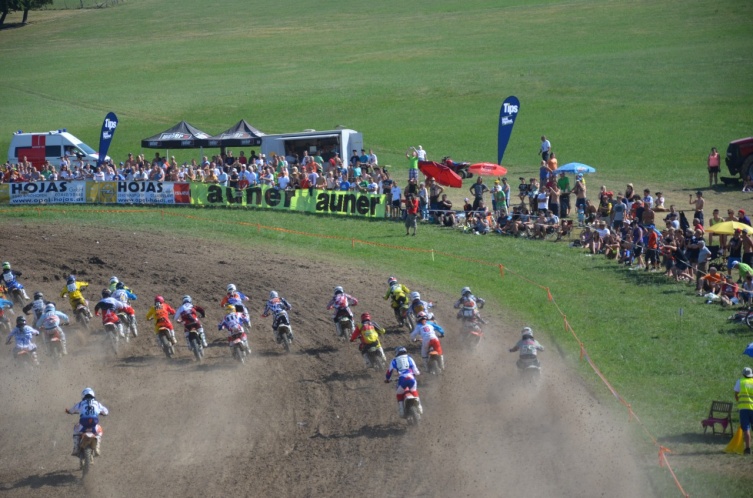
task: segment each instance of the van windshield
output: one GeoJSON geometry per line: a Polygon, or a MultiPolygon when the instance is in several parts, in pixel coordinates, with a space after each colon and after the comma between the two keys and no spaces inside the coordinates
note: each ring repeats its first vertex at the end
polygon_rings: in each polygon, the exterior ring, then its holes
{"type": "Polygon", "coordinates": [[[96,154],[96,151],[86,144],[82,142],[76,145],[88,155],[95,154],[96,154]]]}

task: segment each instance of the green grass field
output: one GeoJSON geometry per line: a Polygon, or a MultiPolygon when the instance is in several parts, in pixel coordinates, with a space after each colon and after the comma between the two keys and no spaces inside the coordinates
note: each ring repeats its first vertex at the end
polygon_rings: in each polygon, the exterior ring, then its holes
{"type": "MultiPolygon", "coordinates": [[[[547,134],[561,162],[578,161],[598,167],[589,185],[621,185],[628,181],[669,192],[668,199],[686,202],[686,190],[706,186],[705,156],[712,145],[723,153],[729,140],[753,134],[753,32],[749,29],[753,15],[738,2],[670,1],[639,2],[595,1],[437,1],[426,4],[399,2],[222,2],[131,0],[114,8],[31,12],[29,26],[0,31],[2,57],[0,147],[4,154],[14,130],[41,131],[64,127],[96,148],[96,138],[105,112],[116,111],[121,121],[109,155],[117,159],[140,151],[139,141],[183,119],[213,134],[244,118],[267,133],[330,128],[341,124],[364,132],[365,146],[374,148],[383,164],[403,166],[406,146],[422,144],[434,158],[447,154],[468,161],[496,160],[496,120],[503,98],[518,95],[522,108],[504,160],[513,178],[536,170],[539,135],[547,134]]],[[[746,358],[740,354],[752,336],[747,329],[726,324],[727,311],[703,304],[689,290],[655,275],[628,271],[560,244],[461,235],[436,229],[422,229],[420,238],[403,240],[400,227],[391,223],[256,212],[232,215],[256,223],[391,244],[414,245],[500,263],[549,288],[593,358],[650,429],[676,453],[670,457],[690,495],[749,496],[752,483],[716,445],[695,437],[711,399],[732,399],[732,385],[746,358]]],[[[280,245],[293,252],[303,243],[325,255],[346,257],[353,267],[367,263],[407,275],[429,286],[454,289],[470,283],[509,312],[511,324],[533,323],[581,369],[600,397],[606,391],[578,359],[578,344],[563,332],[562,320],[541,290],[508,274],[501,281],[497,269],[445,258],[361,246],[264,231],[255,243],[280,245]]],[[[156,215],[114,217],[76,208],[67,210],[66,219],[148,228],[156,215]]],[[[215,218],[228,219],[226,211],[189,211],[207,221],[174,221],[173,228],[217,236],[215,218]]],[[[28,226],[59,218],[58,211],[13,210],[28,226]]],[[[718,190],[712,200],[720,205],[745,206],[751,199],[718,190]]],[[[222,227],[222,237],[245,238],[249,229],[222,227]]],[[[657,473],[658,488],[673,491],[666,474],[657,473]]],[[[175,153],[181,161],[198,156],[198,150],[175,153]]],[[[11,14],[6,22],[17,22],[21,14],[11,14]]]]}

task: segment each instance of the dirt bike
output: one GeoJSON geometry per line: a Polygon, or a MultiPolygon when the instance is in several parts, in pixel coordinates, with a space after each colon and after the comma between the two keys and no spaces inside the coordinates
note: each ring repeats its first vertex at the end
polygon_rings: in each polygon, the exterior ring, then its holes
{"type": "Polygon", "coordinates": [[[477,318],[466,320],[464,318],[461,336],[463,341],[468,349],[475,349],[483,337],[483,332],[480,321],[477,318]]]}
{"type": "Polygon", "coordinates": [[[282,343],[286,352],[290,352],[290,348],[293,338],[292,330],[287,312],[285,310],[275,311],[274,322],[278,324],[276,332],[277,340],[278,344],[282,343]]]}
{"type": "Polygon", "coordinates": [[[443,361],[441,355],[432,348],[430,348],[428,355],[428,370],[430,374],[435,375],[440,375],[444,370],[443,361]]]}
{"type": "Polygon", "coordinates": [[[24,296],[22,288],[16,288],[8,291],[7,294],[11,297],[11,301],[17,306],[23,307],[26,304],[27,300],[24,296]]]}
{"type": "Polygon", "coordinates": [[[138,337],[138,333],[135,315],[130,315],[124,311],[119,311],[117,315],[120,321],[120,326],[124,336],[126,342],[129,342],[129,337],[131,334],[134,338],[138,337]]]}
{"type": "Polygon", "coordinates": [[[201,337],[199,331],[201,327],[197,324],[187,326],[189,347],[193,353],[196,360],[200,362],[203,360],[204,354],[204,350],[201,337]]]}
{"type": "Polygon", "coordinates": [[[32,369],[39,366],[38,356],[37,358],[36,350],[32,351],[22,349],[15,352],[14,358],[18,365],[28,369],[32,369]]]}
{"type": "Polygon", "coordinates": [[[399,326],[404,327],[408,327],[409,330],[413,330],[415,326],[415,319],[410,309],[410,303],[406,299],[404,302],[400,303],[398,307],[392,309],[398,322],[399,326]]]}
{"type": "Polygon", "coordinates": [[[170,333],[170,329],[166,327],[162,327],[158,329],[157,336],[159,344],[163,352],[167,358],[172,358],[175,353],[174,348],[172,342],[172,336],[170,333]]]}
{"type": "Polygon", "coordinates": [[[541,367],[538,359],[534,357],[535,358],[519,358],[517,365],[520,377],[524,382],[531,383],[537,382],[541,374],[541,367]]]}
{"type": "Polygon", "coordinates": [[[82,478],[86,478],[90,470],[96,452],[97,442],[97,435],[92,430],[88,430],[80,434],[79,451],[79,455],[80,467],[82,471],[82,478]]]}
{"type": "Polygon", "coordinates": [[[76,321],[79,326],[88,331],[91,318],[91,312],[85,304],[78,304],[74,312],[74,316],[76,321]]]}
{"type": "Polygon", "coordinates": [[[348,340],[353,332],[353,324],[350,316],[346,313],[343,312],[338,314],[336,318],[336,333],[337,337],[341,340],[348,340]]]}
{"type": "Polygon", "coordinates": [[[382,352],[376,343],[366,346],[366,354],[372,368],[379,371],[380,370],[384,371],[387,367],[387,363],[384,357],[382,352]]]}
{"type": "Polygon", "coordinates": [[[421,411],[419,408],[419,398],[414,396],[411,392],[406,392],[404,399],[404,417],[408,422],[409,426],[410,425],[418,426],[421,418],[421,411]]]}
{"type": "Polygon", "coordinates": [[[62,341],[59,328],[53,328],[55,329],[44,330],[46,337],[49,353],[52,358],[54,366],[58,367],[63,356],[62,341]]]}
{"type": "Polygon", "coordinates": [[[244,332],[240,332],[232,335],[229,339],[231,345],[233,357],[239,362],[244,365],[248,353],[246,350],[243,340],[245,334],[244,332]]]}

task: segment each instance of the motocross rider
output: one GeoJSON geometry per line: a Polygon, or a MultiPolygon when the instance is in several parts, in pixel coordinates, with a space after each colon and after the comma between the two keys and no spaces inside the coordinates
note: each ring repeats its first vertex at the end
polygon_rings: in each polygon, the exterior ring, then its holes
{"type": "Polygon", "coordinates": [[[24,314],[29,315],[32,309],[34,314],[34,321],[38,320],[44,311],[45,306],[49,304],[55,304],[45,299],[43,293],[38,291],[33,294],[33,301],[25,305],[22,310],[24,314]]]}
{"type": "Polygon", "coordinates": [[[398,376],[396,392],[399,416],[405,418],[404,400],[406,392],[409,392],[418,399],[419,413],[423,414],[423,410],[421,405],[417,387],[416,375],[420,375],[420,372],[412,357],[408,354],[405,347],[400,346],[395,349],[395,357],[391,362],[389,368],[386,373],[385,383],[389,383],[393,372],[397,372],[398,376]]]}
{"type": "MultiPolygon", "coordinates": [[[[135,314],[133,308],[119,300],[112,298],[112,292],[107,288],[103,289],[101,294],[102,298],[95,306],[94,311],[95,316],[99,316],[100,309],[103,313],[103,322],[108,315],[114,315],[112,323],[119,323],[116,314],[118,311],[123,310],[133,318],[135,314]]],[[[119,333],[121,337],[125,337],[122,327],[119,327],[119,333]]]]}
{"type": "Polygon", "coordinates": [[[16,356],[21,350],[25,350],[29,351],[35,364],[38,365],[38,359],[36,353],[37,346],[33,341],[33,336],[41,334],[39,331],[27,325],[25,317],[19,316],[16,320],[16,326],[10,333],[5,344],[9,344],[11,340],[15,340],[15,346],[13,351],[13,355],[16,356]]]}
{"type": "MultiPolygon", "coordinates": [[[[272,325],[275,335],[275,340],[280,343],[280,337],[278,331],[279,324],[284,318],[280,311],[288,311],[292,308],[285,298],[280,297],[277,291],[272,290],[269,295],[269,299],[266,303],[262,316],[263,317],[267,317],[271,312],[274,318],[272,325]]],[[[292,329],[291,331],[291,340],[292,338],[292,329]]]]}
{"type": "Polygon", "coordinates": [[[428,355],[430,347],[440,356],[440,368],[444,371],[444,362],[441,344],[437,336],[434,328],[428,321],[428,316],[426,312],[420,312],[416,317],[417,324],[410,336],[410,340],[415,340],[420,334],[422,342],[421,354],[424,365],[428,369],[428,355]]]}
{"type": "Polygon", "coordinates": [[[12,270],[9,262],[2,262],[2,283],[6,288],[10,292],[17,289],[21,291],[24,299],[28,300],[29,298],[24,287],[21,283],[17,281],[16,277],[22,276],[22,272],[12,270]]]}
{"type": "MultiPolygon", "coordinates": [[[[114,293],[117,288],[117,284],[120,283],[120,282],[117,276],[112,276],[109,282],[109,283],[108,287],[110,291],[114,293]]],[[[124,287],[125,289],[130,291],[130,288],[126,287],[124,287]]]]}
{"type": "Polygon", "coordinates": [[[100,442],[102,431],[99,421],[99,415],[105,416],[109,414],[108,409],[96,400],[94,391],[87,387],[82,392],[82,400],[69,409],[67,407],[64,411],[68,414],[80,414],[79,421],[74,427],[72,456],[79,456],[79,447],[81,438],[81,434],[91,430],[96,436],[95,456],[100,456],[100,442]]]}
{"type": "Polygon", "coordinates": [[[459,310],[457,316],[458,319],[469,320],[476,319],[482,323],[486,323],[481,317],[478,310],[484,307],[485,300],[477,297],[473,295],[469,287],[464,287],[461,291],[461,298],[454,304],[454,308],[459,310]]]}
{"type": "Polygon", "coordinates": [[[517,342],[515,346],[508,351],[511,352],[515,352],[520,351],[519,358],[516,364],[518,368],[524,368],[530,364],[535,364],[538,368],[540,364],[537,357],[538,351],[544,351],[544,347],[536,340],[534,338],[532,330],[530,327],[523,327],[521,334],[521,340],[517,342]]]}
{"type": "Polygon", "coordinates": [[[125,286],[124,282],[117,282],[115,289],[112,293],[112,297],[126,304],[129,304],[129,301],[133,301],[137,300],[137,295],[134,294],[131,289],[125,286]]]}
{"type": "Polygon", "coordinates": [[[417,316],[419,312],[423,311],[427,313],[429,322],[434,328],[437,334],[441,338],[443,338],[445,334],[443,328],[436,323],[434,314],[428,310],[434,305],[421,299],[420,292],[415,291],[411,292],[409,297],[410,299],[409,312],[413,313],[414,316],[417,316]]]}
{"type": "Polygon", "coordinates": [[[77,281],[76,276],[71,274],[67,279],[66,285],[60,293],[61,298],[68,296],[70,305],[74,313],[79,305],[83,305],[89,318],[91,318],[91,313],[88,308],[88,302],[84,297],[82,291],[86,290],[89,285],[89,283],[81,281],[77,281]]]}
{"type": "Polygon", "coordinates": [[[333,316],[333,321],[336,322],[339,317],[345,314],[353,321],[353,314],[349,306],[358,306],[358,300],[354,297],[348,294],[344,293],[343,287],[337,285],[334,289],[334,295],[325,309],[330,310],[334,308],[335,312],[333,316]]]}
{"type": "Polygon", "coordinates": [[[366,369],[371,366],[371,362],[368,356],[368,351],[375,343],[380,354],[386,363],[386,358],[382,347],[379,340],[379,335],[385,333],[385,329],[380,327],[376,322],[372,321],[371,316],[368,312],[364,312],[361,316],[361,324],[356,327],[350,338],[350,342],[353,342],[360,336],[361,343],[359,345],[359,351],[361,352],[366,369]]]}
{"type": "Polygon", "coordinates": [[[390,303],[398,322],[402,323],[401,308],[408,298],[410,291],[407,287],[402,284],[399,284],[396,278],[391,276],[387,281],[389,289],[383,298],[384,300],[391,299],[390,303]]]}
{"type": "Polygon", "coordinates": [[[225,308],[227,314],[218,325],[218,330],[221,331],[225,328],[228,332],[228,345],[232,347],[232,337],[240,333],[245,352],[249,354],[251,353],[250,346],[249,348],[247,335],[243,329],[243,325],[250,325],[250,322],[245,315],[236,311],[236,306],[232,304],[228,304],[225,308]]]}
{"type": "Polygon", "coordinates": [[[160,329],[167,328],[169,332],[169,337],[170,341],[173,345],[177,344],[175,333],[172,322],[170,320],[170,315],[176,315],[176,310],[166,302],[160,294],[154,297],[154,305],[147,311],[146,316],[147,322],[155,318],[155,334],[159,333],[160,329]]]}
{"type": "Polygon", "coordinates": [[[50,303],[45,306],[43,314],[39,318],[36,323],[37,329],[42,329],[46,332],[42,336],[49,352],[50,343],[47,337],[52,331],[57,330],[60,335],[62,354],[67,356],[66,341],[65,333],[60,326],[61,322],[65,325],[70,324],[69,317],[65,314],[56,310],[54,303],[50,303]]]}
{"type": "Polygon", "coordinates": [[[236,285],[231,283],[226,287],[227,293],[221,301],[220,306],[224,309],[228,304],[237,306],[236,307],[236,311],[240,311],[237,307],[241,306],[243,315],[245,313],[246,318],[250,320],[250,316],[244,302],[249,301],[249,297],[237,290],[236,285]]]}
{"type": "Polygon", "coordinates": [[[182,304],[175,313],[175,318],[178,323],[183,323],[185,330],[184,330],[186,341],[190,349],[189,334],[190,330],[196,329],[202,342],[203,347],[208,347],[204,330],[197,315],[200,315],[201,319],[205,317],[205,311],[202,307],[194,305],[190,295],[185,295],[182,299],[182,304]]]}
{"type": "Polygon", "coordinates": [[[7,316],[5,316],[5,309],[11,309],[12,314],[13,302],[1,297],[0,298],[0,321],[8,326],[8,329],[11,329],[10,322],[7,316]]]}

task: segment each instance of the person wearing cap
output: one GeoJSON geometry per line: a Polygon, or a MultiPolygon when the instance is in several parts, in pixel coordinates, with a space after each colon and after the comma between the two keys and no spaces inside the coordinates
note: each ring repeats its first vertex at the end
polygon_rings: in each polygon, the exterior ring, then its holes
{"type": "Polygon", "coordinates": [[[743,370],[743,377],[737,380],[734,388],[735,398],[738,404],[740,426],[743,431],[744,444],[745,444],[744,454],[748,455],[752,452],[750,448],[751,442],[751,425],[753,422],[753,369],[746,367],[743,370]]]}
{"type": "Polygon", "coordinates": [[[704,209],[705,202],[702,191],[696,191],[696,197],[695,201],[692,197],[692,194],[689,194],[689,204],[694,206],[695,211],[694,214],[694,218],[698,218],[702,226],[703,225],[704,219],[703,209],[704,209]]]}
{"type": "Polygon", "coordinates": [[[737,217],[739,222],[745,224],[752,227],[750,218],[746,215],[746,213],[743,209],[739,209],[741,210],[738,210],[738,215],[737,217]]]}
{"type": "Polygon", "coordinates": [[[496,217],[501,206],[502,207],[506,207],[506,199],[505,194],[502,189],[501,182],[499,179],[496,179],[493,186],[491,190],[492,200],[492,208],[496,217]]]}

